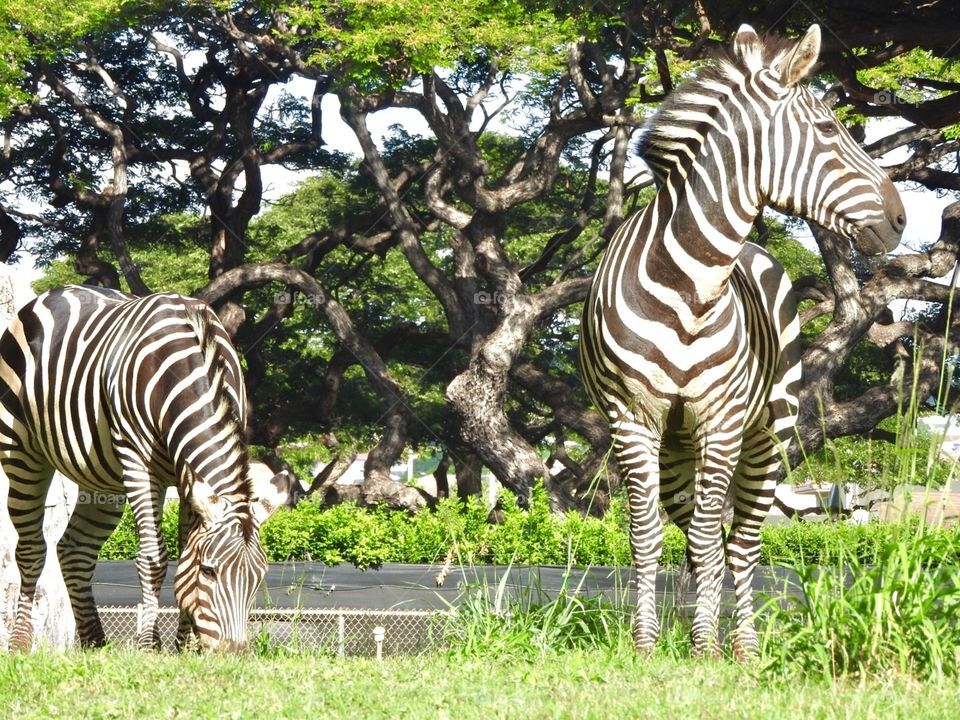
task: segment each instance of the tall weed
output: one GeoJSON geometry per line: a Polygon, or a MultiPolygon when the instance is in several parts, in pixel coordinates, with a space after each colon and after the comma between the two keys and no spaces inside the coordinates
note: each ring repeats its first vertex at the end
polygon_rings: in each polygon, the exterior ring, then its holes
{"type": "Polygon", "coordinates": [[[444,634],[452,654],[466,656],[504,656],[530,658],[541,654],[581,649],[612,648],[627,648],[630,642],[629,615],[621,601],[600,595],[591,596],[583,592],[582,583],[573,585],[569,574],[565,575],[563,584],[553,598],[544,590],[536,578],[531,586],[512,588],[510,583],[512,568],[508,568],[493,586],[483,580],[468,587],[453,608],[456,612],[449,619],[444,634]]]}
{"type": "MultiPolygon", "coordinates": [[[[894,672],[922,678],[940,678],[957,674],[960,655],[960,566],[943,564],[944,535],[933,533],[921,523],[911,535],[883,544],[869,564],[839,544],[834,563],[813,565],[798,557],[791,565],[799,580],[783,597],[769,599],[762,613],[765,625],[761,662],[767,672],[785,675],[800,673],[832,678],[844,675],[874,675],[894,672]]],[[[955,557],[956,546],[948,551],[955,557]]]]}

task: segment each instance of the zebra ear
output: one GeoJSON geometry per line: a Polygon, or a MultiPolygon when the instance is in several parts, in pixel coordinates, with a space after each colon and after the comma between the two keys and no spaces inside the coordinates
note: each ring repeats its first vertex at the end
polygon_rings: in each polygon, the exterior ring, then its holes
{"type": "Polygon", "coordinates": [[[191,492],[190,501],[192,506],[202,519],[204,524],[215,524],[222,516],[224,509],[224,503],[214,492],[211,486],[202,481],[197,480],[193,484],[191,492]]]}
{"type": "Polygon", "coordinates": [[[251,482],[256,499],[251,502],[251,512],[257,523],[261,524],[269,518],[278,508],[291,505],[299,489],[299,483],[290,472],[285,470],[268,478],[263,476],[258,477],[251,473],[251,482]]]}
{"type": "Polygon", "coordinates": [[[813,24],[796,44],[783,62],[781,74],[781,81],[784,86],[792,86],[807,76],[813,68],[818,59],[821,45],[821,32],[818,24],[813,24]]]}
{"type": "Polygon", "coordinates": [[[740,26],[734,39],[733,47],[734,55],[739,58],[748,69],[753,72],[759,71],[762,66],[762,45],[759,36],[752,26],[744,24],[740,26]]]}

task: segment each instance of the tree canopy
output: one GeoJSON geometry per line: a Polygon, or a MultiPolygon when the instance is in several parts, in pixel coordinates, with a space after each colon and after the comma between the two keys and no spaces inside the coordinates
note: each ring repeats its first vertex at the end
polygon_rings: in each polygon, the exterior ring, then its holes
{"type": "MultiPolygon", "coordinates": [[[[703,60],[721,51],[740,22],[794,37],[818,21],[826,39],[814,82],[858,138],[867,123],[888,117],[886,136],[866,146],[895,180],[944,194],[960,191],[960,63],[960,20],[946,0],[911,6],[889,0],[869,4],[692,2],[606,3],[588,12],[572,2],[356,0],[316,3],[80,0],[65,10],[42,3],[7,3],[0,13],[0,106],[6,135],[0,173],[0,257],[12,258],[25,247],[50,266],[50,282],[80,279],[141,294],[165,288],[191,293],[214,305],[244,358],[253,410],[252,441],[269,446],[307,433],[332,447],[370,447],[359,500],[417,508],[429,499],[389,477],[389,469],[409,445],[434,445],[443,455],[438,479],[453,465],[462,491],[477,490],[481,465],[522,495],[542,476],[558,506],[602,508],[618,479],[608,460],[610,431],[583,395],[574,360],[580,308],[599,256],[623,217],[650,201],[653,179],[630,158],[631,141],[660,101],[703,60]],[[265,178],[273,167],[309,171],[313,177],[265,212],[265,178]],[[328,149],[324,109],[336,108],[362,150],[356,159],[328,149]],[[399,111],[416,114],[428,131],[423,137],[402,126],[380,139],[371,130],[372,116],[399,111]]],[[[815,229],[822,265],[770,222],[758,222],[756,236],[787,265],[800,298],[806,343],[800,438],[792,463],[831,437],[869,432],[909,397],[945,396],[943,361],[955,352],[957,329],[950,285],[937,280],[954,272],[960,238],[960,205],[948,207],[939,239],[932,230],[923,248],[870,264],[854,256],[847,241],[815,229]],[[898,297],[933,303],[920,319],[895,319],[887,308],[898,297]]]]}

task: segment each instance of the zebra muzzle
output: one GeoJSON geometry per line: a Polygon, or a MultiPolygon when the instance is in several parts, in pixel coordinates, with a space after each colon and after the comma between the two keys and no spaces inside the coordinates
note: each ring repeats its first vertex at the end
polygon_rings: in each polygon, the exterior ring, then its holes
{"type": "Polygon", "coordinates": [[[899,194],[891,182],[886,181],[881,188],[880,195],[883,201],[884,211],[884,218],[870,225],[864,227],[853,240],[854,247],[863,254],[879,256],[892,251],[899,245],[906,223],[905,211],[899,194]]]}
{"type": "Polygon", "coordinates": [[[873,256],[880,256],[892,251],[899,245],[902,236],[902,232],[905,221],[902,220],[898,223],[892,223],[885,220],[866,227],[854,238],[853,244],[856,249],[863,254],[873,256]]]}

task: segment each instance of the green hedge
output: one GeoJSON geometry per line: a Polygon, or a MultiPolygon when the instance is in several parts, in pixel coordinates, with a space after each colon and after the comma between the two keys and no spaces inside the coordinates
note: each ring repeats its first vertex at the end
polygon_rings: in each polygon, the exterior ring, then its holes
{"type": "MultiPolygon", "coordinates": [[[[99,558],[103,560],[126,560],[135,558],[139,548],[139,542],[132,512],[128,503],[117,527],[101,548],[99,558]]],[[[179,556],[178,543],[178,504],[174,504],[165,506],[162,521],[162,534],[170,557],[175,558],[179,556]]]]}
{"type": "MultiPolygon", "coordinates": [[[[293,511],[282,510],[265,524],[260,537],[270,561],[309,560],[330,564],[351,563],[362,569],[388,562],[417,563],[440,563],[452,545],[456,550],[456,562],[479,564],[581,565],[629,565],[630,557],[625,507],[617,501],[602,520],[573,513],[551,515],[546,494],[542,487],[534,490],[530,511],[520,510],[512,498],[505,498],[502,524],[487,524],[487,510],[476,500],[464,507],[452,499],[441,502],[435,512],[425,512],[414,515],[382,509],[370,510],[346,503],[326,510],[314,501],[301,502],[293,511]]],[[[851,525],[844,523],[809,522],[763,527],[761,564],[777,564],[800,560],[814,564],[832,564],[841,550],[869,565],[883,548],[915,535],[916,523],[851,525]]],[[[138,545],[130,508],[100,554],[101,559],[133,559],[138,545]]],[[[673,568],[683,561],[685,536],[672,524],[666,528],[661,564],[673,568]]],[[[943,547],[942,562],[957,564],[960,530],[929,528],[930,541],[943,547]]],[[[177,509],[175,504],[165,510],[162,529],[172,557],[176,557],[177,509]]]]}

